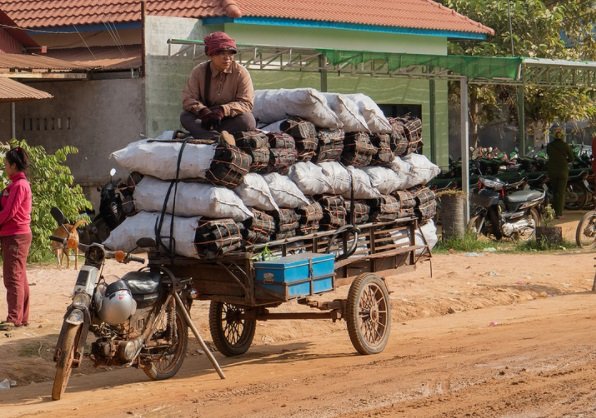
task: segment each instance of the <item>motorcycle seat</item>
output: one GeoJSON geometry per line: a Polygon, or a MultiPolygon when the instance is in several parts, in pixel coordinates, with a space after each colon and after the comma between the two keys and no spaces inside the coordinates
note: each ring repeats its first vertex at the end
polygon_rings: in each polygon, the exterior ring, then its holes
{"type": "Polygon", "coordinates": [[[535,190],[523,190],[515,192],[508,194],[505,198],[505,200],[510,203],[521,203],[530,201],[541,198],[543,196],[543,192],[535,190]]]}
{"type": "Polygon", "coordinates": [[[127,284],[130,290],[133,295],[147,295],[157,293],[160,283],[160,276],[159,272],[149,272],[145,271],[141,272],[136,271],[126,273],[122,278],[127,284]]]}

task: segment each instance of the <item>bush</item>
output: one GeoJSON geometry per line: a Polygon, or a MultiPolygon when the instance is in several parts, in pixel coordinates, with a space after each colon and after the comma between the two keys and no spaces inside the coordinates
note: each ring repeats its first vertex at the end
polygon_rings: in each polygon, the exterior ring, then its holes
{"type": "MultiPolygon", "coordinates": [[[[59,149],[53,154],[48,154],[42,146],[29,146],[25,140],[13,140],[6,144],[0,144],[0,150],[3,154],[14,146],[22,146],[28,154],[30,159],[30,165],[27,176],[31,186],[33,198],[33,205],[31,217],[31,226],[33,238],[28,260],[34,262],[46,259],[51,255],[50,242],[48,238],[58,225],[49,212],[53,206],[60,208],[68,219],[74,220],[84,217],[79,212],[92,206],[84,195],[81,186],[74,183],[74,179],[69,167],[65,163],[68,156],[78,153],[78,148],[71,146],[66,146],[59,149]]],[[[7,184],[8,180],[3,172],[3,187],[7,184]]]]}

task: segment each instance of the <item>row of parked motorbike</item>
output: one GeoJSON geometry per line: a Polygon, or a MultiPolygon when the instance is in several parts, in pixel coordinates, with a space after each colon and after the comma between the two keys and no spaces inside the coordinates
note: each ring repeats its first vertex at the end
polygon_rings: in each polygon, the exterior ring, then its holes
{"type": "MultiPolygon", "coordinates": [[[[536,227],[542,222],[546,209],[552,200],[552,194],[548,186],[549,180],[546,171],[546,155],[539,152],[523,157],[506,158],[500,157],[480,157],[470,161],[471,216],[468,226],[468,231],[498,240],[504,237],[516,240],[528,240],[534,236],[536,227]]],[[[579,154],[571,165],[565,197],[565,208],[569,210],[592,209],[594,205],[594,174],[591,169],[591,155],[579,154]]],[[[461,189],[461,162],[451,160],[449,169],[433,180],[429,185],[435,193],[450,189],[461,189]]]]}

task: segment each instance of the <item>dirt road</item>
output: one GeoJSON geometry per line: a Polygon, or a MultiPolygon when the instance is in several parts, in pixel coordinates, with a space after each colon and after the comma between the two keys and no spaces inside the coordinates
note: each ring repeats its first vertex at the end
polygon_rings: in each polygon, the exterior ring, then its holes
{"type": "MultiPolygon", "coordinates": [[[[253,346],[246,355],[231,359],[215,353],[228,379],[220,380],[193,339],[185,364],[176,377],[164,382],[150,382],[139,369],[93,369],[89,362],[75,372],[63,400],[56,402],[49,401],[53,374],[52,352],[75,273],[47,267],[30,271],[34,312],[31,327],[0,337],[0,380],[6,377],[16,380],[17,386],[0,392],[0,415],[4,417],[29,416],[58,417],[82,416],[111,417],[129,416],[156,417],[359,417],[500,416],[549,417],[596,417],[596,294],[590,292],[594,275],[594,254],[576,251],[550,254],[459,253],[434,257],[432,279],[427,264],[412,272],[387,279],[391,291],[393,327],[390,341],[384,353],[373,356],[356,356],[343,322],[319,321],[281,321],[259,322],[253,346]]],[[[192,313],[205,340],[211,340],[206,319],[207,303],[194,305],[192,313]]],[[[278,309],[287,310],[304,309],[291,302],[278,309]]],[[[108,272],[117,273],[123,267],[111,265],[108,272]]],[[[337,297],[348,291],[346,286],[332,296],[337,297]]]]}

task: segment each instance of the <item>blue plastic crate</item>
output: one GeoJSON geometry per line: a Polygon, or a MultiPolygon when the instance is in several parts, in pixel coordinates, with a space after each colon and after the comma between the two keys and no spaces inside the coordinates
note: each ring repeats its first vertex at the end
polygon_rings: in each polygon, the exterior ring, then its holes
{"type": "Polygon", "coordinates": [[[274,295],[281,300],[288,300],[334,290],[334,266],[335,256],[331,254],[304,253],[295,255],[283,257],[270,261],[254,262],[256,277],[256,286],[270,295],[274,295]]]}

